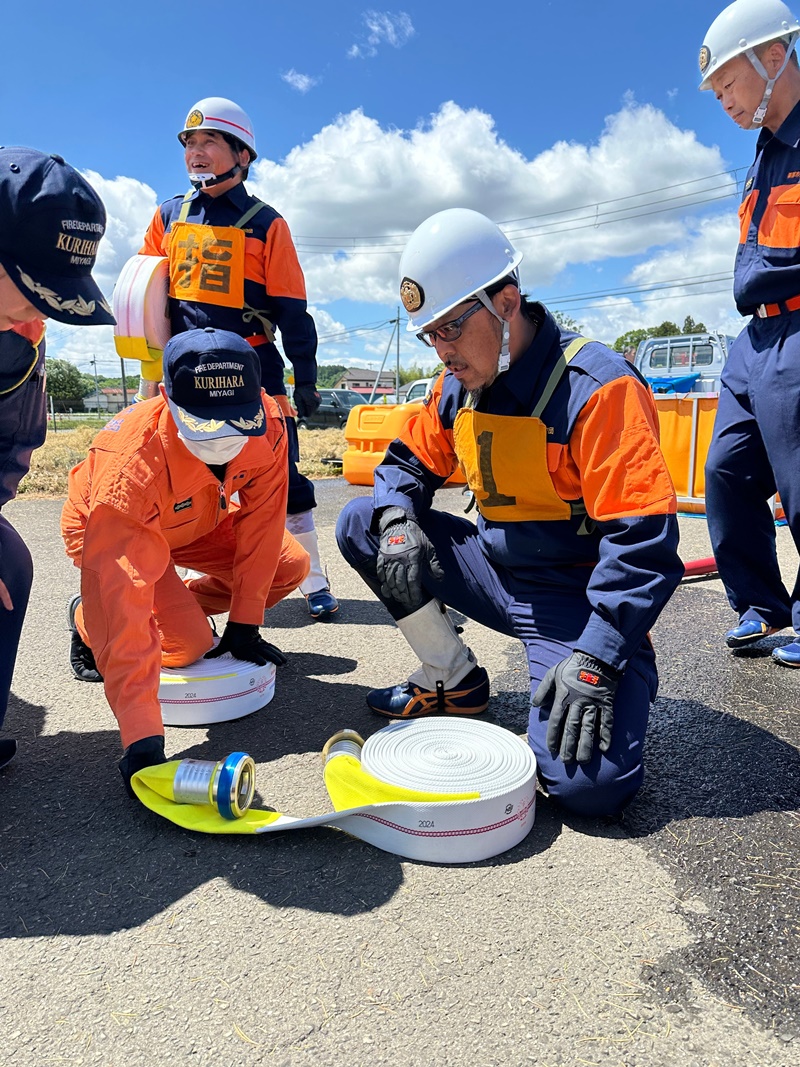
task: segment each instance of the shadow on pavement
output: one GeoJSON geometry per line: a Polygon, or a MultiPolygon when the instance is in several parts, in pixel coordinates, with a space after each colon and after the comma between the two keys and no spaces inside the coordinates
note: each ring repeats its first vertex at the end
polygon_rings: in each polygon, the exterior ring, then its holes
{"type": "Polygon", "coordinates": [[[691,818],[741,818],[761,812],[795,810],[800,804],[800,754],[795,746],[787,743],[769,731],[749,721],[691,700],[659,698],[652,713],[646,748],[646,777],[643,789],[625,816],[626,830],[635,836],[643,836],[661,829],[676,820],[691,818]]]}
{"type": "MultiPolygon", "coordinates": [[[[367,601],[337,597],[340,607],[338,612],[329,618],[317,620],[311,618],[294,596],[286,598],[267,611],[265,629],[284,630],[304,629],[309,626],[324,626],[329,625],[346,626],[377,625],[392,626],[392,619],[379,600],[367,601]]],[[[280,640],[278,636],[275,642],[280,646],[280,640]]]]}
{"type": "MultiPolygon", "coordinates": [[[[404,881],[401,859],[335,831],[323,829],[273,835],[257,843],[244,837],[191,834],[161,819],[125,796],[116,766],[120,754],[117,730],[43,733],[47,708],[19,700],[12,693],[8,723],[21,743],[18,759],[0,774],[0,937],[45,937],[56,933],[78,935],[104,934],[141,925],[200,887],[218,878],[271,904],[345,916],[373,910],[390,900],[404,881]]],[[[181,729],[167,729],[167,757],[219,759],[233,750],[249,751],[261,765],[289,755],[319,752],[326,739],[343,726],[356,729],[365,737],[385,725],[366,709],[364,686],[335,685],[312,678],[313,674],[346,674],[355,668],[353,659],[299,653],[282,672],[281,707],[268,707],[242,720],[206,727],[207,739],[195,744],[196,732],[181,745],[181,729]]],[[[539,797],[535,828],[525,841],[505,855],[469,866],[482,867],[505,866],[545,850],[561,830],[557,814],[539,797]]],[[[315,814],[331,809],[324,807],[290,813],[315,814]]],[[[269,807],[269,782],[260,784],[269,807]]]]}

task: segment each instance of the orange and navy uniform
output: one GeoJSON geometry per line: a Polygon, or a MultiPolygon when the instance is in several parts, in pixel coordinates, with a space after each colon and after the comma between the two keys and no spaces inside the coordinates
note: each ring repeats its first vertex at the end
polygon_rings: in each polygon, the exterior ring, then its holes
{"type": "Polygon", "coordinates": [[[788,311],[800,309],[800,102],[793,109],[775,133],[763,127],[759,135],[755,160],[745,180],[743,197],[739,210],[740,234],[734,273],[734,295],[738,309],[744,315],[754,314],[761,304],[780,304],[791,301],[788,311]]]}
{"type": "MultiPolygon", "coordinates": [[[[0,508],[16,496],[19,483],[29,469],[33,450],[43,444],[46,436],[47,401],[45,391],[45,355],[44,324],[39,320],[0,331],[0,508]]],[[[0,604],[0,728],[4,721],[19,642],[33,579],[33,566],[30,553],[22,538],[5,517],[0,513],[0,578],[14,605],[10,610],[0,604]]]]}
{"type": "Polygon", "coordinates": [[[0,331],[0,507],[15,497],[20,480],[29,470],[32,451],[44,444],[46,433],[47,403],[44,387],[45,363],[45,328],[42,321],[36,320],[30,323],[22,323],[9,330],[0,331]]]}
{"type": "Polygon", "coordinates": [[[732,346],[720,379],[720,392],[713,435],[706,459],[705,492],[709,532],[716,563],[731,605],[740,619],[759,621],[778,630],[791,624],[800,633],[800,583],[789,591],[783,580],[776,555],[774,517],[768,498],[778,492],[796,546],[800,551],[800,421],[796,415],[800,390],[800,103],[796,105],[775,133],[765,128],[759,133],[755,159],[746,177],[740,212],[740,238],[734,269],[734,297],[740,313],[752,316],[732,346]]]}
{"type": "Polygon", "coordinates": [[[173,333],[210,326],[240,334],[252,344],[261,361],[262,385],[271,396],[286,394],[283,376],[283,361],[273,341],[268,339],[270,327],[279,329],[283,350],[293,367],[296,385],[316,385],[316,325],[307,310],[305,281],[287,223],[272,207],[249,195],[241,182],[219,197],[212,197],[201,190],[168,200],[160,206],[148,228],[140,254],[169,257],[170,265],[170,314],[173,333]]]}
{"type": "Polygon", "coordinates": [[[575,646],[613,666],[623,666],[641,645],[680,577],[675,491],[659,443],[657,414],[651,393],[630,363],[598,342],[587,342],[569,361],[539,416],[533,416],[547,383],[576,335],[562,330],[542,305],[532,307],[539,324],[532,346],[481,394],[473,410],[464,390],[449,372],[442,373],[429,399],[390,446],[375,475],[374,509],[397,506],[414,516],[430,510],[434,493],[460,465],[480,509],[476,525],[484,554],[515,587],[524,588],[526,583],[584,590],[593,610],[575,646]]]}
{"type": "Polygon", "coordinates": [[[130,407],[111,420],[94,440],[86,459],[72,470],[60,527],[68,555],[81,570],[82,613],[75,617],[80,632],[93,650],[110,705],[119,722],[124,747],[141,738],[163,732],[158,694],[161,665],[178,666],[192,662],[212,646],[211,630],[204,616],[228,610],[233,621],[260,625],[265,608],[295,588],[308,570],[308,557],[284,530],[288,477],[286,425],[275,401],[262,393],[268,424],[266,435],[249,438],[241,453],[216,475],[184,447],[163,395],[130,407]],[[175,564],[203,571],[204,576],[185,585],[175,572],[175,564]]]}

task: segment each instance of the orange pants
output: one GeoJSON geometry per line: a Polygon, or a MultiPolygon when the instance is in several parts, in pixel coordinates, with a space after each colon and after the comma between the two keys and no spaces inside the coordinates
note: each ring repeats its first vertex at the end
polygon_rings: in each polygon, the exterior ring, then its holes
{"type": "MultiPolygon", "coordinates": [[[[161,666],[182,667],[194,662],[213,646],[213,635],[206,616],[226,612],[230,605],[235,545],[230,523],[223,523],[208,535],[172,553],[172,564],[202,571],[204,576],[184,582],[170,565],[155,585],[153,616],[159,635],[162,651],[161,666]]],[[[271,607],[299,586],[309,571],[309,555],[288,532],[284,532],[280,558],[265,607],[271,607]]],[[[159,732],[151,722],[147,726],[118,715],[124,747],[141,737],[159,732]]],[[[75,614],[75,623],[82,639],[91,646],[84,622],[82,603],[75,614]]],[[[104,672],[107,691],[115,672],[112,658],[104,672]]],[[[135,634],[130,634],[126,645],[136,641],[135,634]]],[[[116,704],[107,692],[113,710],[116,704]]]]}

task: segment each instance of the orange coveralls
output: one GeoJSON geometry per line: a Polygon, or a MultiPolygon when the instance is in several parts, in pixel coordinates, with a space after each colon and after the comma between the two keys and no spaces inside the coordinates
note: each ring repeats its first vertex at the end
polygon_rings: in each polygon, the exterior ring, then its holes
{"type": "Polygon", "coordinates": [[[224,482],[184,447],[163,396],[132,406],[110,421],[94,440],[87,458],[72,470],[60,527],[68,555],[81,570],[82,603],[75,620],[82,638],[91,647],[104,680],[106,696],[119,724],[123,748],[144,737],[164,734],[158,695],[161,666],[179,667],[192,663],[212,647],[212,633],[205,616],[228,611],[231,621],[261,625],[264,611],[297,587],[308,572],[309,556],[284,529],[288,478],[286,430],[283,418],[275,402],[261,391],[268,421],[265,436],[249,438],[242,452],[226,466],[224,482]],[[204,576],[184,584],[174,565],[200,570],[204,576]],[[229,498],[238,493],[238,505],[229,498]]]}

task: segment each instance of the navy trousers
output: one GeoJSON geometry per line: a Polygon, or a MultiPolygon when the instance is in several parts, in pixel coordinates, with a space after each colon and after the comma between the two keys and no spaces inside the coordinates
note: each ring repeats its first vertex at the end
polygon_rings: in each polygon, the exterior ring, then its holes
{"type": "MultiPolygon", "coordinates": [[[[32,451],[43,443],[46,435],[46,398],[44,390],[44,347],[42,343],[37,368],[24,384],[0,397],[0,507],[15,496],[19,482],[29,468],[32,451]]],[[[0,513],[0,575],[9,592],[14,607],[10,612],[0,603],[0,727],[4,721],[19,642],[33,578],[32,558],[21,537],[6,518],[0,513]]],[[[0,333],[0,347],[4,361],[2,370],[8,372],[15,357],[21,366],[29,362],[33,351],[25,340],[8,330],[0,333]]]]}
{"type": "Polygon", "coordinates": [[[287,514],[300,514],[313,509],[316,505],[314,486],[312,481],[299,472],[297,465],[299,461],[299,444],[296,418],[287,418],[286,422],[288,439],[289,467],[287,514]]]}
{"type": "MultiPolygon", "coordinates": [[[[532,695],[548,669],[572,652],[592,610],[584,591],[578,588],[518,580],[510,571],[492,564],[483,553],[475,525],[460,517],[431,510],[418,522],[435,547],[446,577],[437,582],[427,570],[423,579],[426,592],[462,614],[494,630],[522,641],[527,657],[532,695]]],[[[651,702],[657,691],[657,675],[652,647],[647,641],[630,661],[617,690],[612,748],[603,756],[596,747],[591,763],[566,765],[548,750],[545,741],[549,708],[531,707],[527,738],[536,756],[539,776],[547,791],[568,810],[585,816],[615,815],[631,801],[643,782],[642,755],[651,702]]],[[[378,537],[370,532],[372,500],[362,497],[347,504],[337,522],[337,540],[344,558],[363,578],[395,618],[402,617],[395,605],[381,597],[376,569],[378,537]]]]}
{"type": "Polygon", "coordinates": [[[0,727],[2,727],[6,712],[20,636],[27,608],[33,576],[33,566],[30,552],[18,533],[4,516],[0,513],[0,576],[7,588],[14,606],[10,612],[0,603],[0,727]]]}
{"type": "Polygon", "coordinates": [[[714,554],[730,604],[739,617],[756,619],[779,629],[790,624],[800,633],[800,574],[795,579],[791,593],[784,586],[778,565],[774,521],[768,499],[778,490],[795,545],[800,549],[800,312],[763,319],[754,318],[733,345],[721,379],[721,389],[713,436],[706,463],[706,499],[709,530],[714,554]]]}

